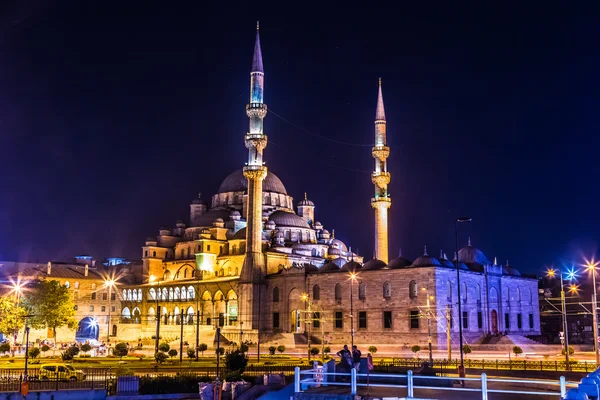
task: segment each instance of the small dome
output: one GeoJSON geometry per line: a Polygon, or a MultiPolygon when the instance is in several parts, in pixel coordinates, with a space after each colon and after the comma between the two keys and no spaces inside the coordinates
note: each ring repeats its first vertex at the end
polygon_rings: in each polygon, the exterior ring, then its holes
{"type": "Polygon", "coordinates": [[[312,264],[306,264],[305,267],[305,271],[306,273],[310,273],[319,272],[319,268],[312,264]]]}
{"type": "Polygon", "coordinates": [[[470,263],[477,263],[482,265],[491,264],[491,263],[482,251],[475,247],[471,246],[469,238],[469,244],[458,251],[459,261],[467,264],[470,263]]]}
{"type": "Polygon", "coordinates": [[[340,255],[341,253],[341,251],[340,250],[336,248],[330,247],[328,250],[328,254],[331,255],[340,255]]]}
{"type": "Polygon", "coordinates": [[[323,225],[318,221],[315,221],[314,225],[315,229],[322,229],[323,225]]]}
{"type": "Polygon", "coordinates": [[[319,272],[328,272],[339,271],[339,266],[333,262],[330,261],[326,263],[319,269],[319,272]]]}
{"type": "Polygon", "coordinates": [[[212,233],[209,231],[211,230],[207,228],[203,228],[201,231],[201,234],[208,234],[212,233]]]}
{"type": "Polygon", "coordinates": [[[355,272],[362,268],[362,265],[359,263],[353,260],[351,260],[343,265],[341,269],[343,271],[355,272]]]}
{"type": "Polygon", "coordinates": [[[203,200],[201,198],[201,194],[199,194],[198,197],[193,200],[191,204],[198,204],[207,205],[207,203],[203,200]]]}
{"type": "Polygon", "coordinates": [[[276,225],[274,221],[270,220],[268,221],[267,221],[265,225],[267,228],[268,229],[275,229],[276,225]]]}
{"type": "Polygon", "coordinates": [[[381,260],[376,259],[372,259],[365,263],[362,267],[362,269],[367,270],[376,270],[383,269],[387,267],[387,264],[381,260]]]}
{"type": "Polygon", "coordinates": [[[347,247],[341,240],[337,239],[333,239],[331,245],[330,245],[331,247],[340,249],[342,252],[346,252],[348,251],[347,247]]]}
{"type": "Polygon", "coordinates": [[[326,229],[323,229],[322,234],[324,236],[330,236],[330,232],[326,229]]]}
{"type": "Polygon", "coordinates": [[[297,205],[298,207],[303,206],[310,206],[314,207],[314,203],[312,201],[307,199],[307,196],[305,192],[304,195],[304,199],[300,200],[297,205]]]}
{"type": "Polygon", "coordinates": [[[521,276],[521,273],[515,268],[507,264],[508,265],[503,266],[502,269],[503,274],[508,275],[517,276],[521,276]]]}
{"type": "Polygon", "coordinates": [[[306,221],[301,217],[293,213],[279,210],[272,213],[269,217],[269,221],[273,221],[276,225],[286,227],[297,227],[310,229],[310,227],[306,221]]]}
{"type": "Polygon", "coordinates": [[[437,258],[431,256],[425,255],[421,255],[423,256],[418,257],[412,264],[413,267],[422,266],[440,266],[441,264],[437,258]]]}
{"type": "MultiPolygon", "coordinates": [[[[244,177],[242,169],[238,169],[225,178],[225,179],[220,186],[218,193],[236,192],[247,192],[247,187],[248,183],[247,178],[244,177]]],[[[281,180],[269,170],[267,170],[267,174],[263,182],[263,192],[273,192],[287,195],[287,192],[281,180]]]]}
{"type": "Polygon", "coordinates": [[[223,222],[225,221],[221,218],[217,218],[213,221],[216,222],[223,222]]]}
{"type": "Polygon", "coordinates": [[[403,257],[400,256],[391,260],[388,265],[389,270],[390,269],[396,269],[405,268],[411,265],[412,265],[412,261],[403,257]]]}
{"type": "Polygon", "coordinates": [[[346,264],[346,260],[343,258],[339,257],[332,261],[334,262],[339,268],[344,267],[342,266],[346,264]]]}
{"type": "MultiPolygon", "coordinates": [[[[233,235],[232,240],[245,240],[246,238],[246,232],[247,228],[245,227],[239,230],[233,235]]],[[[261,238],[262,236],[262,240],[268,240],[266,236],[263,231],[261,238]]]]}
{"type": "MultiPolygon", "coordinates": [[[[454,267],[454,263],[451,261],[445,258],[440,258],[438,259],[441,265],[444,266],[450,267],[454,267]]],[[[459,266],[460,268],[460,265],[459,266]]]]}

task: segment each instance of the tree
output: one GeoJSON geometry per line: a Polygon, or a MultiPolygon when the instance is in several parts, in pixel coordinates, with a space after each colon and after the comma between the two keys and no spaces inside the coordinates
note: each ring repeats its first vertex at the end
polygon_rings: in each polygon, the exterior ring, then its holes
{"type": "Polygon", "coordinates": [[[329,356],[327,355],[331,352],[331,348],[329,346],[325,346],[327,347],[324,347],[323,351],[324,355],[329,356]]]}
{"type": "Polygon", "coordinates": [[[370,346],[368,349],[369,352],[373,354],[375,354],[377,351],[377,347],[375,346],[370,346]]]}
{"type": "Polygon", "coordinates": [[[467,344],[466,344],[464,345],[463,346],[463,352],[465,355],[468,354],[472,353],[472,351],[471,347],[467,344]]]}
{"type": "Polygon", "coordinates": [[[161,351],[160,351],[155,354],[155,359],[157,363],[158,364],[162,364],[167,360],[168,356],[168,355],[161,351]]]}
{"type": "Polygon", "coordinates": [[[40,353],[40,349],[38,347],[34,347],[30,349],[29,350],[29,358],[34,359],[38,357],[40,353]]]}
{"type": "Polygon", "coordinates": [[[45,353],[50,350],[50,347],[48,345],[44,345],[41,347],[41,351],[44,353],[45,353]]]}
{"type": "Polygon", "coordinates": [[[15,298],[11,296],[0,298],[0,332],[4,333],[7,336],[15,336],[20,329],[24,326],[24,317],[26,314],[25,308],[20,306],[15,298]]]}
{"type": "Polygon", "coordinates": [[[81,351],[85,353],[88,353],[92,348],[90,344],[86,343],[81,346],[81,351]]]}
{"type": "Polygon", "coordinates": [[[170,345],[168,343],[164,342],[159,345],[159,351],[161,351],[165,353],[168,353],[170,349],[170,345]]]}
{"type": "Polygon", "coordinates": [[[249,346],[246,344],[241,344],[239,350],[243,353],[247,353],[249,349],[249,346]]]}
{"type": "Polygon", "coordinates": [[[274,346],[270,346],[268,350],[269,350],[269,354],[272,355],[274,355],[276,350],[278,349],[274,346]]]}
{"type": "Polygon", "coordinates": [[[196,349],[194,349],[188,348],[187,352],[188,358],[190,358],[191,359],[196,357],[196,349]]]}
{"type": "Polygon", "coordinates": [[[9,351],[10,351],[11,347],[9,343],[7,342],[0,344],[0,351],[1,353],[5,353],[9,351]]]}
{"type": "Polygon", "coordinates": [[[62,326],[66,326],[72,329],[76,327],[77,323],[75,319],[75,309],[73,301],[68,289],[57,281],[51,281],[41,280],[36,283],[34,289],[28,292],[24,300],[26,306],[34,316],[30,320],[30,325],[35,329],[40,329],[47,328],[52,330],[56,346],[56,330],[62,326]]]}
{"type": "Polygon", "coordinates": [[[218,355],[222,356],[225,352],[225,349],[222,347],[218,347],[220,348],[215,349],[215,353],[218,355]]]}
{"type": "Polygon", "coordinates": [[[239,350],[235,350],[227,353],[225,359],[225,363],[227,367],[227,370],[237,375],[242,375],[248,363],[248,356],[239,350]]]}
{"type": "Polygon", "coordinates": [[[518,346],[514,346],[512,349],[512,351],[515,355],[516,356],[518,357],[518,355],[523,353],[523,352],[522,348],[518,346]]]}
{"type": "Polygon", "coordinates": [[[417,357],[418,357],[418,353],[421,349],[421,346],[417,345],[415,345],[411,347],[411,351],[416,354],[414,355],[417,357]]]}
{"type": "Polygon", "coordinates": [[[120,359],[128,354],[128,348],[126,343],[122,342],[116,344],[113,350],[113,355],[120,357],[120,359]]]}
{"type": "Polygon", "coordinates": [[[171,349],[168,351],[168,355],[172,358],[176,356],[177,356],[178,352],[176,349],[171,349]]]}
{"type": "Polygon", "coordinates": [[[284,353],[286,349],[287,348],[283,345],[280,345],[277,347],[277,351],[280,353],[284,353]]]}
{"type": "Polygon", "coordinates": [[[63,361],[67,361],[71,360],[78,354],[79,354],[80,349],[76,346],[71,346],[61,353],[61,357],[63,361]]]}
{"type": "Polygon", "coordinates": [[[204,355],[204,350],[205,352],[208,348],[207,344],[203,343],[201,343],[200,345],[199,343],[198,349],[202,354],[203,357],[204,355]]]}
{"type": "MultiPolygon", "coordinates": [[[[569,355],[570,356],[574,355],[574,348],[570,346],[568,347],[569,355]]],[[[564,357],[565,353],[565,351],[564,347],[561,351],[561,353],[564,357]]]]}
{"type": "Polygon", "coordinates": [[[310,354],[313,356],[317,356],[320,352],[320,350],[316,347],[312,347],[310,350],[310,354]]]}

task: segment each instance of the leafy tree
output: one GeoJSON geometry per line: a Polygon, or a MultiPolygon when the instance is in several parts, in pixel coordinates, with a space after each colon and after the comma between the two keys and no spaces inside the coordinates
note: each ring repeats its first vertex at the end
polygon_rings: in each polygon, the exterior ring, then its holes
{"type": "Polygon", "coordinates": [[[468,354],[472,353],[472,349],[468,344],[464,344],[466,345],[463,345],[463,352],[464,354],[468,354]]]}
{"type": "Polygon", "coordinates": [[[220,347],[215,350],[216,354],[217,354],[221,356],[225,353],[225,349],[222,347],[220,347]]]}
{"type": "Polygon", "coordinates": [[[227,370],[235,374],[241,375],[244,371],[248,363],[248,356],[239,350],[235,350],[226,354],[225,359],[225,363],[227,367],[227,370]]]}
{"type": "Polygon", "coordinates": [[[10,351],[11,347],[9,343],[7,342],[0,344],[0,351],[1,353],[5,353],[9,351],[10,351]]]}
{"type": "Polygon", "coordinates": [[[188,348],[187,352],[188,358],[190,358],[191,359],[196,357],[196,349],[188,348]]]}
{"type": "Polygon", "coordinates": [[[62,326],[66,326],[72,329],[77,326],[73,301],[68,289],[57,281],[49,281],[41,280],[36,283],[34,288],[27,293],[24,301],[27,307],[34,316],[30,320],[30,325],[35,329],[40,329],[47,328],[52,329],[54,338],[56,345],[56,330],[62,326]]]}
{"type": "Polygon", "coordinates": [[[113,350],[113,355],[120,357],[120,359],[128,354],[128,351],[127,344],[123,342],[121,342],[116,344],[113,350]]]}
{"type": "Polygon", "coordinates": [[[63,361],[67,361],[71,360],[78,354],[79,354],[80,349],[76,346],[71,346],[61,353],[61,357],[63,361]]]}
{"type": "Polygon", "coordinates": [[[247,353],[249,349],[249,346],[246,344],[242,344],[239,349],[242,353],[247,353]]]}
{"type": "Polygon", "coordinates": [[[316,347],[312,347],[310,350],[310,354],[313,356],[317,356],[320,352],[320,350],[316,347]]]}
{"type": "Polygon", "coordinates": [[[170,345],[168,343],[164,342],[159,345],[159,351],[161,351],[165,353],[168,353],[170,349],[170,345]]]}
{"type": "Polygon", "coordinates": [[[41,351],[44,353],[45,353],[50,350],[50,347],[48,345],[44,345],[41,347],[41,351]]]}
{"type": "Polygon", "coordinates": [[[276,350],[278,349],[274,346],[270,346],[268,350],[269,350],[269,354],[272,355],[274,355],[276,350]]]}
{"type": "Polygon", "coordinates": [[[0,332],[4,333],[7,336],[14,336],[24,325],[24,317],[26,314],[25,308],[20,306],[15,298],[11,296],[0,298],[0,332]]]}
{"type": "Polygon", "coordinates": [[[327,355],[331,352],[331,348],[328,346],[326,346],[325,348],[324,346],[323,352],[326,356],[327,355]]]}
{"type": "Polygon", "coordinates": [[[201,353],[202,351],[202,356],[204,356],[204,350],[205,352],[208,348],[207,344],[203,343],[201,343],[200,345],[199,343],[198,349],[201,353]]]}
{"type": "Polygon", "coordinates": [[[68,351],[74,356],[78,355],[80,351],[79,347],[75,346],[72,346],[68,348],[68,351]]]}
{"type": "Polygon", "coordinates": [[[85,353],[89,353],[87,352],[91,351],[92,347],[90,344],[86,343],[81,346],[81,351],[85,353]]]}
{"type": "Polygon", "coordinates": [[[376,346],[370,346],[368,349],[368,350],[370,353],[375,354],[377,351],[378,350],[376,346]]]}
{"type": "Polygon", "coordinates": [[[512,351],[515,355],[516,356],[518,357],[518,355],[523,353],[523,352],[522,348],[518,346],[514,346],[512,349],[512,351]]]}
{"type": "Polygon", "coordinates": [[[176,356],[177,356],[178,352],[176,349],[171,349],[168,351],[168,355],[172,358],[176,356]]]}
{"type": "Polygon", "coordinates": [[[158,364],[162,364],[167,360],[168,356],[168,355],[161,351],[160,351],[155,354],[155,359],[158,364]]]}
{"type": "Polygon", "coordinates": [[[411,351],[418,357],[418,353],[421,349],[421,346],[419,345],[415,345],[411,347],[411,351]]]}
{"type": "MultiPolygon", "coordinates": [[[[574,348],[570,346],[568,347],[569,355],[570,356],[574,355],[574,348]]],[[[565,353],[565,351],[564,347],[561,351],[561,353],[564,357],[565,353]]]]}
{"type": "Polygon", "coordinates": [[[277,347],[277,351],[280,353],[284,353],[286,349],[287,348],[283,345],[280,345],[277,347]]]}
{"type": "Polygon", "coordinates": [[[40,349],[38,347],[34,347],[30,349],[29,350],[29,358],[34,359],[38,357],[40,353],[40,349]]]}

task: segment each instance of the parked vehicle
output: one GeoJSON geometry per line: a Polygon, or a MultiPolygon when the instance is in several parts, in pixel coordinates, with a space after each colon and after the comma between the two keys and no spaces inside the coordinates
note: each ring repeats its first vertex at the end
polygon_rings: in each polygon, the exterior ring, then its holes
{"type": "Polygon", "coordinates": [[[54,380],[69,381],[67,380],[76,381],[82,381],[86,379],[86,374],[81,370],[77,370],[70,365],[62,363],[50,363],[46,364],[43,364],[40,366],[39,377],[40,380],[54,380]]]}

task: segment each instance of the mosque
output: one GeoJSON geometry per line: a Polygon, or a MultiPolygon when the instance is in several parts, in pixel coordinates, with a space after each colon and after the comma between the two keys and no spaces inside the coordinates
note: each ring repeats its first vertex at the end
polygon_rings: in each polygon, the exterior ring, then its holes
{"type": "MultiPolygon", "coordinates": [[[[199,196],[191,202],[189,223],[180,220],[172,227],[161,227],[156,237],[148,238],[142,250],[142,264],[128,266],[136,280],[118,283],[118,308],[108,322],[100,316],[100,337],[110,327],[109,335],[130,341],[153,337],[158,327],[161,337],[178,337],[182,331],[184,340],[192,345],[198,341],[213,346],[217,326],[228,341],[239,343],[276,342],[291,347],[322,343],[340,344],[354,342],[362,346],[388,344],[425,346],[430,338],[435,349],[458,345],[459,317],[467,343],[475,343],[488,334],[507,333],[514,336],[535,335],[541,333],[536,279],[524,277],[513,267],[490,261],[483,252],[468,243],[451,261],[443,252],[436,258],[425,249],[420,257],[412,261],[401,256],[390,260],[388,245],[388,210],[392,204],[387,188],[391,178],[386,165],[390,151],[386,138],[386,118],[380,79],[375,109],[372,180],[374,191],[370,201],[374,214],[374,258],[367,261],[354,252],[323,224],[328,218],[315,214],[315,205],[306,195],[295,204],[282,181],[262,161],[269,141],[262,123],[268,111],[264,96],[265,77],[259,34],[257,27],[251,73],[249,103],[245,106],[250,128],[243,138],[248,152],[247,161],[225,178],[209,203],[199,196]],[[457,283],[457,266],[460,274],[460,291],[457,283]],[[458,302],[463,306],[459,316],[458,302]]],[[[78,302],[86,302],[87,295],[78,297],[78,302]]]]}

